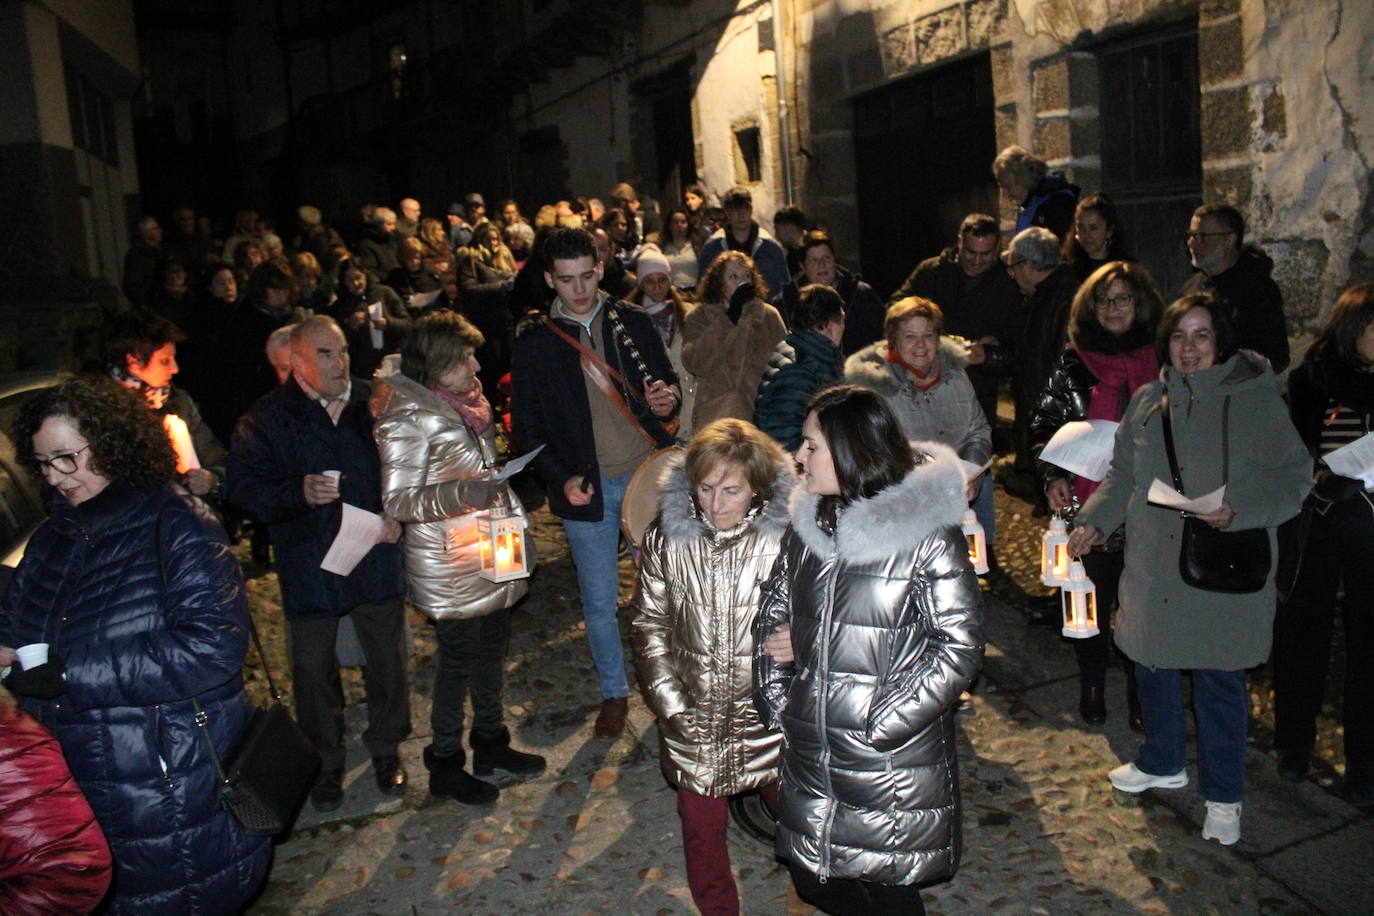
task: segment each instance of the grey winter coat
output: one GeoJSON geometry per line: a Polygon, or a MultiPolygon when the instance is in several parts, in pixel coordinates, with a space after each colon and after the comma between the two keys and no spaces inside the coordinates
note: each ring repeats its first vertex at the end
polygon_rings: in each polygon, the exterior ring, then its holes
{"type": "Polygon", "coordinates": [[[967,362],[966,346],[960,338],[941,335],[939,349],[942,378],[925,392],[910,381],[904,368],[887,360],[888,344],[882,340],[850,356],[845,362],[844,377],[846,382],[861,385],[881,395],[892,409],[908,439],[915,441],[933,440],[953,448],[962,459],[981,466],[989,461],[992,455],[991,428],[964,369],[967,362]]]}
{"type": "Polygon", "coordinates": [[[1291,422],[1266,359],[1244,349],[1223,362],[1185,377],[1170,366],[1162,368],[1160,379],[1136,391],[1117,430],[1111,466],[1106,477],[1078,514],[1078,524],[1095,526],[1100,532],[1112,532],[1124,522],[1126,529],[1125,568],[1120,582],[1119,609],[1114,628],[1116,642],[1129,658],[1150,668],[1240,670],[1263,663],[1270,652],[1276,601],[1272,568],[1266,587],[1252,594],[1229,594],[1199,590],[1184,584],[1178,571],[1183,519],[1179,512],[1147,504],[1147,492],[1154,478],[1172,483],[1159,414],[1160,398],[1168,388],[1173,434],[1182,479],[1189,496],[1207,494],[1222,485],[1221,435],[1223,399],[1231,395],[1229,418],[1229,470],[1225,498],[1235,512],[1229,531],[1268,527],[1272,558],[1278,558],[1274,527],[1297,514],[1312,482],[1312,460],[1291,422]]]}
{"type": "Polygon", "coordinates": [[[954,874],[961,854],[961,826],[953,706],[981,668],[984,653],[983,602],[959,525],[966,511],[964,474],[950,449],[935,443],[916,443],[919,464],[902,482],[840,510],[832,537],[816,524],[817,496],[797,488],[792,501],[792,522],[765,590],[755,633],[755,699],[769,724],[783,728],[785,740],[780,778],[776,852],[822,878],[843,877],[896,885],[926,882],[954,874]],[[795,663],[780,666],[762,650],[763,639],[781,624],[790,624],[795,663]]]}
{"type": "Polygon", "coordinates": [[[671,784],[696,793],[726,796],[763,786],[776,780],[782,733],[765,725],[752,702],[753,624],[758,612],[760,587],[772,569],[787,522],[794,475],[788,462],[777,465],[772,498],[730,530],[716,531],[703,518],[692,495],[683,451],[669,458],[658,518],[645,530],[631,629],[638,678],[647,703],[658,719],[661,767],[671,784]],[[685,720],[669,721],[678,713],[687,713],[685,720]]]}

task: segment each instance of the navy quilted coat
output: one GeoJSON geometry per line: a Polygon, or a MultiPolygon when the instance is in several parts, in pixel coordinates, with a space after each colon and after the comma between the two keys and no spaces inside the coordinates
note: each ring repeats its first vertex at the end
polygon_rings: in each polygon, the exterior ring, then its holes
{"type": "Polygon", "coordinates": [[[219,805],[213,769],[204,740],[193,723],[192,697],[209,715],[209,728],[220,754],[228,754],[252,712],[240,676],[249,637],[246,589],[224,533],[205,505],[177,487],[138,489],[114,483],[77,507],[55,493],[48,521],[34,534],[0,608],[0,644],[16,646],[45,641],[66,664],[67,694],[52,701],[25,700],[25,708],[54,734],[111,847],[116,869],[108,906],[115,913],[226,913],[240,909],[265,877],[270,859],[269,839],[247,835],[219,805]]]}

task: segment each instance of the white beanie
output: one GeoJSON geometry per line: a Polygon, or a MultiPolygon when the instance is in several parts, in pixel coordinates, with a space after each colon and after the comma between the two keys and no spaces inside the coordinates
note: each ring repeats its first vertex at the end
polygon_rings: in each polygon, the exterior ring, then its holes
{"type": "Polygon", "coordinates": [[[671,277],[671,269],[667,258],[656,248],[649,247],[644,249],[640,254],[636,262],[635,271],[638,277],[643,278],[658,272],[671,277]]]}

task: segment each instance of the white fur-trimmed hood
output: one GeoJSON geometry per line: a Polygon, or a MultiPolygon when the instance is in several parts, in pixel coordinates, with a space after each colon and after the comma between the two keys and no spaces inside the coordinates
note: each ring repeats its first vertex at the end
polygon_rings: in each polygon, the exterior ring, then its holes
{"type": "Polygon", "coordinates": [[[965,497],[966,476],[956,453],[947,446],[935,442],[921,441],[911,443],[919,463],[902,481],[869,499],[859,500],[840,511],[833,539],[816,524],[816,512],[820,497],[799,486],[793,490],[791,513],[794,529],[807,547],[818,554],[828,555],[834,550],[845,562],[864,563],[882,560],[914,547],[940,527],[962,524],[968,507],[965,497]]]}
{"type": "MultiPolygon", "coordinates": [[[[698,513],[685,467],[686,450],[681,450],[668,457],[661,476],[661,494],[659,514],[659,529],[667,541],[679,543],[707,535],[710,529],[698,513]]],[[[789,522],[789,501],[794,492],[795,474],[786,460],[776,464],[773,485],[773,495],[752,518],[753,525],[762,533],[780,535],[789,522]]]]}

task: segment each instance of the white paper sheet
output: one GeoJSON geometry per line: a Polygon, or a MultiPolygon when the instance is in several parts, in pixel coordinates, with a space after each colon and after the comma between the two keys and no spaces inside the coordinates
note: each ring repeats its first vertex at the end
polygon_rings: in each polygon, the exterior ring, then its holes
{"type": "Polygon", "coordinates": [[[410,298],[409,303],[410,308],[417,311],[428,308],[439,296],[442,290],[437,289],[429,292],[413,293],[410,298]]]}
{"type": "Polygon", "coordinates": [[[499,483],[508,480],[527,466],[544,447],[541,443],[539,447],[515,459],[510,460],[494,477],[494,481],[499,483]]]}
{"type": "Polygon", "coordinates": [[[1374,433],[1370,433],[1323,456],[1323,460],[1332,471],[1339,475],[1363,481],[1367,487],[1374,487],[1374,433]]]}
{"type": "Polygon", "coordinates": [[[378,302],[368,304],[367,309],[371,339],[373,349],[382,349],[384,345],[384,332],[375,326],[374,321],[385,317],[383,304],[378,302]]]}
{"type": "Polygon", "coordinates": [[[1147,497],[1149,504],[1199,515],[1211,514],[1221,508],[1225,492],[1225,485],[1205,495],[1192,499],[1178,492],[1170,485],[1157,478],[1151,484],[1147,497]]]}
{"type": "Polygon", "coordinates": [[[960,459],[960,463],[964,470],[967,479],[971,481],[975,479],[990,467],[991,461],[980,466],[964,459],[960,459]]]}
{"type": "Polygon", "coordinates": [[[1040,460],[1053,464],[1080,477],[1099,482],[1105,477],[1109,468],[1113,450],[1115,433],[1119,424],[1110,420],[1094,419],[1066,423],[1053,435],[1039,456],[1040,460]]]}
{"type": "Polygon", "coordinates": [[[340,529],[320,565],[321,569],[343,576],[349,575],[377,542],[384,528],[383,519],[380,515],[343,503],[340,529]]]}

